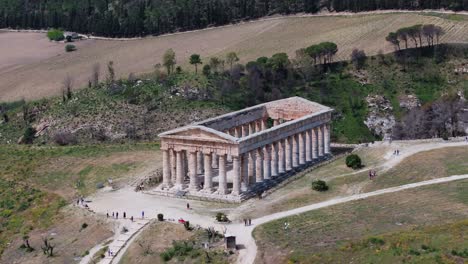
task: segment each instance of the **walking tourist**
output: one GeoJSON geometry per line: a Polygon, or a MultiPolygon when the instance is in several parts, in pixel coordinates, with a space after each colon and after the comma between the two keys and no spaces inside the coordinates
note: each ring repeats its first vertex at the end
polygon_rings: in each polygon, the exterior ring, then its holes
{"type": "Polygon", "coordinates": [[[142,219],[144,219],[144,211],[142,211],[141,216],[142,214],[142,219]]]}

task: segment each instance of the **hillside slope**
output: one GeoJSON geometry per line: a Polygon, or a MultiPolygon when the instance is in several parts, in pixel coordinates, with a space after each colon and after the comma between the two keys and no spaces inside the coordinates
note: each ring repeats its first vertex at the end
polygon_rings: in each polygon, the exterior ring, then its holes
{"type": "MultiPolygon", "coordinates": [[[[0,69],[7,63],[17,65],[12,69],[0,71],[0,101],[10,101],[22,99],[36,99],[61,93],[63,79],[68,75],[72,77],[76,88],[85,86],[90,78],[93,65],[97,63],[101,65],[101,76],[104,76],[106,62],[113,60],[117,75],[121,77],[127,77],[129,73],[143,73],[152,71],[155,64],[160,63],[163,53],[170,48],[174,49],[179,64],[186,69],[192,69],[188,63],[188,57],[194,53],[201,54],[204,62],[208,61],[207,56],[224,56],[227,52],[236,51],[242,63],[264,56],[269,56],[278,52],[286,52],[293,58],[297,49],[324,41],[336,42],[339,50],[336,59],[347,60],[353,48],[363,48],[368,55],[377,54],[379,50],[390,53],[394,49],[384,40],[388,33],[402,27],[418,24],[427,24],[431,23],[442,26],[446,32],[441,41],[448,43],[468,43],[468,24],[464,17],[450,17],[444,18],[432,15],[412,14],[376,14],[374,15],[359,15],[334,17],[288,17],[244,23],[230,26],[130,41],[87,40],[77,43],[78,51],[68,53],[52,47],[55,51],[45,58],[16,62],[0,60],[0,69]]],[[[5,54],[11,54],[19,50],[30,50],[40,53],[45,52],[43,46],[35,48],[34,41],[24,41],[14,45],[8,46],[0,51],[0,58],[5,54]]],[[[0,44],[16,37],[10,34],[0,34],[0,44]]],[[[19,34],[35,34],[33,33],[15,33],[19,34]]],[[[59,42],[55,45],[65,45],[59,42]]]]}

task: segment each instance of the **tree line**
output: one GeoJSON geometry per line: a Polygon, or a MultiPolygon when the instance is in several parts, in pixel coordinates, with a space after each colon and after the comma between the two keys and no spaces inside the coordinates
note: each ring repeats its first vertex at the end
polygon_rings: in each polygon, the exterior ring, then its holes
{"type": "Polygon", "coordinates": [[[147,0],[143,1],[131,0],[118,1],[112,0],[85,0],[81,1],[71,0],[40,0],[34,1],[0,0],[0,28],[8,27],[12,28],[33,29],[60,28],[71,31],[110,37],[129,37],[151,35],[158,35],[173,32],[190,30],[233,23],[248,19],[253,19],[274,14],[315,13],[324,8],[337,11],[366,11],[382,9],[409,9],[413,10],[442,8],[454,10],[468,10],[468,0],[425,0],[403,1],[373,0],[345,0],[341,1],[325,0],[186,0],[147,0]]]}
{"type": "Polygon", "coordinates": [[[412,42],[414,47],[416,48],[424,46],[424,42],[430,47],[434,46],[435,44],[439,44],[441,36],[445,33],[443,29],[439,26],[433,24],[429,24],[421,25],[423,24],[418,24],[413,26],[401,28],[394,32],[390,32],[386,38],[387,41],[394,45],[397,50],[402,50],[402,45],[406,49],[408,49],[412,42]]]}

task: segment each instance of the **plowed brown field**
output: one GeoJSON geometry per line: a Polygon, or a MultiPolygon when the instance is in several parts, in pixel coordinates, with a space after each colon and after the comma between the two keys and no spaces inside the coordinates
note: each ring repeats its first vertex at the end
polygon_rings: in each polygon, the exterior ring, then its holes
{"type": "Polygon", "coordinates": [[[468,20],[456,21],[433,16],[412,13],[397,13],[393,14],[383,14],[319,17],[283,17],[244,23],[236,25],[127,41],[105,40],[87,40],[76,43],[78,50],[70,53],[65,53],[63,43],[52,43],[47,41],[45,34],[35,33],[0,33],[0,101],[11,101],[23,98],[35,99],[60,93],[63,79],[69,74],[74,80],[74,87],[81,87],[86,85],[91,74],[92,64],[101,63],[101,76],[104,75],[107,61],[114,60],[117,75],[124,77],[131,73],[143,73],[152,71],[154,65],[160,62],[163,52],[172,47],[176,52],[178,63],[187,69],[189,56],[193,53],[199,53],[205,58],[211,56],[222,56],[231,50],[237,52],[243,63],[261,56],[269,56],[277,52],[287,52],[292,58],[296,49],[323,41],[332,41],[338,44],[339,50],[337,55],[338,59],[347,59],[353,48],[363,48],[368,55],[375,54],[380,50],[390,53],[393,49],[385,40],[385,36],[390,32],[402,27],[416,24],[431,23],[442,26],[447,33],[442,38],[443,42],[461,43],[468,42],[468,20]]]}

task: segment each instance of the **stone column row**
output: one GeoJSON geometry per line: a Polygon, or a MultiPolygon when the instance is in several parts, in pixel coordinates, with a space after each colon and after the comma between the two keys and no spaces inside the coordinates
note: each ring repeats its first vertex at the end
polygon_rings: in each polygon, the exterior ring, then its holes
{"type": "MultiPolygon", "coordinates": [[[[225,131],[228,134],[235,137],[245,137],[254,133],[264,130],[268,129],[267,121],[264,119],[259,119],[261,120],[252,121],[252,122],[237,126],[225,131]]],[[[282,123],[280,121],[279,119],[274,119],[273,122],[273,126],[276,126],[282,123]]]]}
{"type": "MultiPolygon", "coordinates": [[[[219,155],[215,153],[203,153],[199,151],[175,151],[171,149],[168,150],[163,150],[163,179],[162,188],[167,189],[174,188],[178,190],[186,189],[185,179],[188,174],[189,179],[188,190],[193,191],[200,191],[200,183],[198,177],[199,174],[203,174],[204,182],[202,192],[213,193],[213,168],[219,168],[219,185],[217,191],[220,194],[228,194],[227,181],[227,154],[219,155]]],[[[233,194],[239,193],[238,186],[240,189],[240,180],[235,177],[233,179],[233,194]]],[[[235,163],[239,161],[239,157],[232,157],[235,169],[236,164],[235,163]]],[[[234,174],[237,172],[234,168],[234,174]]]]}

